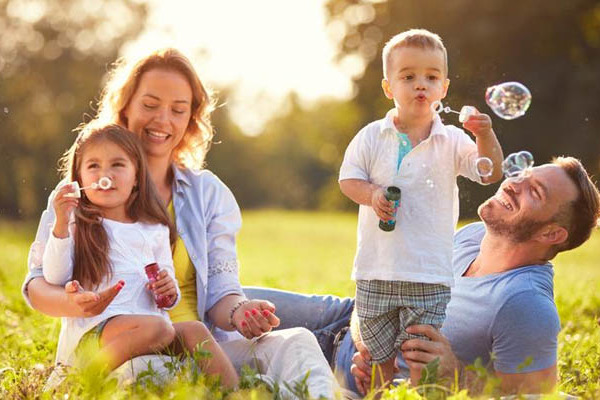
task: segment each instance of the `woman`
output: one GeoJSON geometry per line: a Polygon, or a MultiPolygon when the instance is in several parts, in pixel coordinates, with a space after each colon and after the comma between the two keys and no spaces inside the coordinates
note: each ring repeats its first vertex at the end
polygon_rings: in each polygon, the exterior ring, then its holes
{"type": "MultiPolygon", "coordinates": [[[[313,335],[304,328],[281,330],[251,341],[279,325],[274,305],[268,301],[246,299],[239,282],[235,240],[235,235],[242,225],[239,208],[230,190],[212,172],[201,169],[213,135],[210,119],[213,102],[188,59],[175,49],[164,49],[150,54],[133,64],[120,63],[113,70],[101,97],[97,116],[86,125],[117,123],[140,136],[147,157],[149,170],[160,197],[168,207],[178,232],[173,263],[182,294],[181,302],[171,313],[172,322],[200,319],[216,329],[215,337],[221,340],[221,346],[238,370],[244,364],[250,364],[276,380],[293,381],[302,379],[307,371],[311,371],[307,384],[312,396],[333,397],[334,379],[313,335]]],[[[116,286],[99,293],[84,291],[75,280],[63,287],[49,285],[42,277],[41,257],[54,220],[54,211],[50,205],[42,215],[35,242],[31,246],[28,262],[29,272],[23,286],[24,297],[36,309],[48,315],[65,317],[98,315],[120,291],[116,286]]],[[[169,286],[166,282],[157,292],[169,291],[169,286]]],[[[58,352],[62,350],[60,338],[58,352]]]]}

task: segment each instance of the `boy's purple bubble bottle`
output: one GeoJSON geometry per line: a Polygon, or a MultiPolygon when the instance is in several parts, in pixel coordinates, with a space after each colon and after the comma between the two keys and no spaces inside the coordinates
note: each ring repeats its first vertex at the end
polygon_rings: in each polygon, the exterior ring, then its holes
{"type": "Polygon", "coordinates": [[[386,190],[385,196],[387,200],[393,202],[392,206],[394,209],[392,218],[388,220],[380,220],[379,224],[379,228],[384,231],[389,232],[395,229],[396,222],[396,218],[397,210],[400,205],[401,194],[401,190],[397,187],[393,186],[389,186],[386,190]]]}
{"type": "MultiPolygon", "coordinates": [[[[150,283],[155,283],[158,279],[159,267],[157,263],[152,263],[145,266],[145,272],[147,276],[150,283]]],[[[153,294],[156,302],[156,303],[159,308],[164,308],[170,306],[170,300],[168,296],[164,295],[153,294]]]]}

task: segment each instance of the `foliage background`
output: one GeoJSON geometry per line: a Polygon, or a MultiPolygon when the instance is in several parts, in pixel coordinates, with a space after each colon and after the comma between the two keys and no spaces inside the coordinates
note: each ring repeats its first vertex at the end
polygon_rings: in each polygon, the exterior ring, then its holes
{"type": "MultiPolygon", "coordinates": [[[[510,122],[493,116],[494,127],[506,154],[525,149],[533,153],[539,165],[555,155],[566,154],[579,157],[593,174],[599,171],[600,127],[600,2],[596,0],[525,0],[517,2],[452,0],[409,0],[405,1],[327,0],[326,4],[328,27],[332,40],[338,45],[338,62],[351,60],[361,66],[353,75],[354,97],[347,100],[323,99],[307,105],[292,92],[258,136],[245,136],[228,109],[227,100],[236,87],[218,87],[220,108],[215,112],[216,142],[208,156],[207,167],[216,172],[232,189],[243,208],[276,207],[295,209],[346,209],[354,207],[340,194],[336,180],[344,149],[357,131],[369,121],[380,118],[393,105],[381,94],[381,48],[389,36],[409,28],[424,27],[440,34],[448,47],[451,84],[447,103],[458,110],[465,103],[491,114],[484,102],[485,88],[493,84],[511,80],[523,82],[533,93],[533,103],[526,116],[510,122]]],[[[98,96],[104,74],[124,46],[142,32],[149,5],[142,1],[120,2],[113,0],[0,0],[0,164],[0,187],[11,189],[0,191],[0,217],[25,218],[37,216],[58,179],[53,167],[60,155],[73,141],[72,129],[94,112],[93,105],[98,96]]],[[[482,187],[460,180],[462,216],[473,217],[476,206],[496,188],[482,187]]],[[[458,123],[450,116],[447,123],[458,123]]]]}

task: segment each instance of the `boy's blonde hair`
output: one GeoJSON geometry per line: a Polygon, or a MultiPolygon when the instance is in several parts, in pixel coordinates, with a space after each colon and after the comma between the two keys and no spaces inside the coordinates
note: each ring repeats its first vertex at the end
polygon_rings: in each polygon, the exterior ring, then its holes
{"type": "Polygon", "coordinates": [[[388,79],[387,72],[388,66],[390,62],[392,53],[393,50],[405,47],[409,47],[436,50],[441,50],[444,58],[444,74],[447,78],[448,70],[447,51],[440,36],[425,29],[410,29],[410,30],[400,33],[392,37],[385,45],[382,52],[383,70],[384,79],[388,79]]]}

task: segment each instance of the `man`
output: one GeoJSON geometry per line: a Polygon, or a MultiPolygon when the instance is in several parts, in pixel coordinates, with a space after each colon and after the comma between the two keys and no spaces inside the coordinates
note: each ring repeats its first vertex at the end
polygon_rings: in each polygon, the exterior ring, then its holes
{"type": "MultiPolygon", "coordinates": [[[[440,333],[430,326],[411,326],[407,331],[428,336],[430,341],[415,339],[406,341],[401,348],[403,360],[399,363],[411,370],[421,371],[427,363],[439,358],[438,374],[453,380],[457,370],[461,385],[475,391],[480,390],[482,385],[475,373],[464,368],[479,358],[500,381],[501,393],[539,393],[551,390],[557,382],[556,351],[560,323],[553,297],[553,271],[549,261],[559,252],[577,247],[588,239],[599,218],[599,193],[579,161],[570,157],[560,157],[547,164],[532,169],[521,179],[506,179],[495,195],[479,206],[478,213],[483,222],[466,226],[455,235],[453,266],[455,274],[455,286],[446,313],[447,317],[440,333]]],[[[347,367],[350,357],[354,363],[351,368],[357,388],[348,382],[350,387],[364,393],[370,386],[369,356],[353,326],[353,337],[360,352],[351,356],[352,344],[344,340],[338,353],[337,368],[346,372],[345,376],[350,380],[347,367]]]]}

